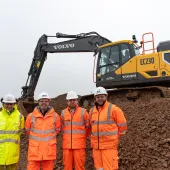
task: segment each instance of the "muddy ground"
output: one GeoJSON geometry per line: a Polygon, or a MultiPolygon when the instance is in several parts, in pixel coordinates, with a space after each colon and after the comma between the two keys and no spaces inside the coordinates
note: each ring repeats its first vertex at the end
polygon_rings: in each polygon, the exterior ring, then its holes
{"type": "MultiPolygon", "coordinates": [[[[141,98],[134,102],[129,100],[121,95],[110,97],[110,101],[118,106],[123,110],[128,123],[128,131],[126,135],[120,139],[119,148],[119,164],[120,170],[170,170],[170,98],[162,98],[157,95],[151,95],[148,93],[144,94],[141,98]]],[[[27,162],[27,147],[28,139],[24,133],[21,137],[21,155],[19,165],[19,170],[25,170],[27,162]]],[[[57,112],[60,113],[62,109],[66,107],[65,95],[62,95],[52,100],[52,104],[57,112]]],[[[87,152],[86,161],[86,170],[94,170],[92,155],[89,141],[88,139],[87,144],[86,154],[87,152]]],[[[58,155],[55,170],[59,170],[63,169],[62,160],[61,135],[58,138],[58,155]]]]}

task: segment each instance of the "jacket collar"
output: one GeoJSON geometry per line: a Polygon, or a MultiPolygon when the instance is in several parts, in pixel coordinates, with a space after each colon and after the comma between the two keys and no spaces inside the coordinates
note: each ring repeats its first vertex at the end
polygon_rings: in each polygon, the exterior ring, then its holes
{"type": "Polygon", "coordinates": [[[18,111],[17,105],[15,103],[13,110],[12,111],[8,111],[2,104],[2,112],[5,114],[10,115],[16,111],[17,109],[18,111]]]}
{"type": "MultiPolygon", "coordinates": [[[[98,106],[99,110],[102,110],[109,105],[109,101],[108,103],[107,99],[103,106],[99,106],[99,108],[98,106]]],[[[97,109],[97,108],[96,107],[96,109],[97,109]]]]}
{"type": "MultiPolygon", "coordinates": [[[[35,117],[43,117],[43,116],[39,108],[39,106],[37,106],[36,108],[35,106],[33,113],[35,117]]],[[[49,106],[49,109],[45,115],[45,117],[49,116],[53,113],[51,112],[55,112],[54,111],[53,107],[49,106]]]]}
{"type": "MultiPolygon", "coordinates": [[[[75,112],[73,113],[75,113],[79,106],[78,103],[75,108],[75,112]]],[[[71,108],[69,107],[67,107],[67,109],[71,114],[71,108]]]]}

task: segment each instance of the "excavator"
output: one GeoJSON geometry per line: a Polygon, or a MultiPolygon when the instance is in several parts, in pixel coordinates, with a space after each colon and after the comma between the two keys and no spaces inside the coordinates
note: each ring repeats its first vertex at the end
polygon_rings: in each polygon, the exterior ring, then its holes
{"type": "MultiPolygon", "coordinates": [[[[19,100],[18,104],[21,111],[25,117],[33,110],[37,103],[34,99],[34,92],[36,88],[44,63],[47,58],[47,53],[62,53],[85,52],[94,52],[94,57],[93,80],[96,84],[96,87],[102,86],[106,88],[111,99],[115,94],[125,94],[125,97],[129,100],[136,101],[144,92],[148,93],[150,92],[158,94],[162,97],[167,97],[170,80],[170,41],[159,42],[158,46],[155,48],[154,40],[154,36],[152,32],[149,32],[142,35],[142,40],[139,45],[135,35],[132,36],[132,40],[124,40],[113,42],[95,32],[90,32],[88,33],[83,33],[75,35],[70,35],[57,32],[55,36],[48,36],[44,34],[40,37],[34,52],[34,55],[30,69],[28,73],[28,77],[25,86],[22,87],[22,94],[19,100]],[[62,38],[66,38],[70,40],[68,40],[56,43],[48,43],[48,37],[62,38]],[[151,48],[147,49],[147,43],[150,44],[151,48]],[[146,40],[146,36],[148,36],[152,39],[146,40]]],[[[93,95],[91,93],[90,95],[82,96],[79,101],[81,106],[88,108],[95,104],[94,103],[93,95]]]]}

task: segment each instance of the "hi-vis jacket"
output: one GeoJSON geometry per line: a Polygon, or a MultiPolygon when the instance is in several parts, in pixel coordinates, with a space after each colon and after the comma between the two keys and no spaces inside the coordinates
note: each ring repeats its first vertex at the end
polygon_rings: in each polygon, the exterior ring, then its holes
{"type": "Polygon", "coordinates": [[[86,138],[88,135],[90,131],[90,122],[89,115],[85,109],[78,106],[76,107],[75,113],[71,113],[68,107],[66,109],[62,111],[61,116],[62,127],[63,137],[63,148],[66,149],[81,149],[86,148],[86,138]]]}
{"type": "Polygon", "coordinates": [[[106,101],[103,107],[99,107],[99,110],[94,106],[90,111],[91,126],[92,130],[91,139],[91,144],[92,148],[97,149],[117,149],[119,136],[125,134],[125,133],[127,129],[127,125],[125,117],[121,109],[114,105],[106,101]]]}
{"type": "Polygon", "coordinates": [[[53,108],[49,108],[51,109],[46,113],[44,117],[43,116],[41,112],[39,111],[38,107],[36,107],[33,112],[28,115],[26,120],[25,127],[26,130],[29,135],[29,141],[28,156],[28,160],[38,161],[39,160],[55,160],[56,158],[56,147],[57,143],[56,139],[56,135],[60,132],[61,124],[59,115],[55,112],[53,108]]]}
{"type": "Polygon", "coordinates": [[[0,113],[0,165],[7,165],[17,163],[19,159],[20,151],[20,136],[23,130],[24,126],[24,118],[20,112],[18,110],[16,105],[15,104],[13,112],[9,114],[7,110],[2,106],[2,110],[0,113]]]}

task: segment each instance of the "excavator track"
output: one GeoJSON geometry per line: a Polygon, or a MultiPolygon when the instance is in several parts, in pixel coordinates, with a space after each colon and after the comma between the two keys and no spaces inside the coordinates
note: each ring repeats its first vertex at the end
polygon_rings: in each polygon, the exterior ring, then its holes
{"type": "MultiPolygon", "coordinates": [[[[145,101],[149,101],[156,98],[170,98],[170,89],[166,88],[168,87],[153,86],[151,87],[143,87],[129,88],[125,88],[109,90],[107,91],[108,93],[108,101],[113,102],[119,99],[120,100],[121,98],[122,102],[130,101],[134,102],[138,100],[145,101]]],[[[81,106],[85,107],[88,110],[92,107],[94,106],[94,98],[93,94],[91,94],[89,95],[83,96],[81,97],[79,102],[81,106]]]]}

